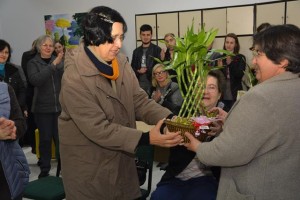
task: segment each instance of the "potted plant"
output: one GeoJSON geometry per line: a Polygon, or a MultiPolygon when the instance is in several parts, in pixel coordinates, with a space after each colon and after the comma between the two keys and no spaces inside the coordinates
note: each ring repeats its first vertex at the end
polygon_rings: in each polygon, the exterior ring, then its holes
{"type": "MultiPolygon", "coordinates": [[[[225,50],[214,50],[209,51],[208,48],[214,40],[217,34],[218,29],[213,29],[206,31],[203,26],[198,33],[194,33],[193,24],[187,31],[187,32],[183,38],[176,37],[176,46],[174,46],[174,54],[172,62],[164,62],[166,71],[172,69],[176,71],[179,88],[184,100],[178,116],[172,120],[164,120],[169,130],[174,131],[181,131],[184,137],[184,133],[186,131],[193,133],[200,141],[204,141],[208,135],[206,133],[209,128],[209,124],[213,118],[215,114],[208,113],[202,101],[202,98],[204,94],[207,76],[209,71],[212,70],[220,69],[220,67],[213,67],[209,65],[215,60],[211,60],[210,57],[213,52],[218,52],[224,54],[224,56],[231,55],[231,53],[225,50]]],[[[225,58],[223,57],[218,59],[225,58]]]]}

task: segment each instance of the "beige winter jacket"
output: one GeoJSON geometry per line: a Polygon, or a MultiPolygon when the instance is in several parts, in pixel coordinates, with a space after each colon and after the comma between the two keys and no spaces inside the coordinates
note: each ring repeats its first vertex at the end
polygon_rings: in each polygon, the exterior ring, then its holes
{"type": "Polygon", "coordinates": [[[140,196],[139,186],[134,158],[135,149],[140,139],[142,132],[135,129],[136,125],[136,120],[144,121],[149,124],[155,124],[161,119],[169,115],[170,111],[162,107],[152,100],[149,100],[147,94],[140,88],[135,75],[125,56],[120,54],[117,58],[119,65],[120,76],[116,81],[117,94],[113,90],[110,81],[99,74],[98,70],[90,60],[86,54],[82,45],[67,54],[65,60],[65,70],[62,81],[62,86],[60,96],[60,101],[62,108],[62,112],[59,118],[59,129],[60,149],[62,165],[62,175],[67,197],[65,198],[72,200],[84,200],[88,199],[107,200],[120,199],[124,200],[135,199],[140,196]]]}

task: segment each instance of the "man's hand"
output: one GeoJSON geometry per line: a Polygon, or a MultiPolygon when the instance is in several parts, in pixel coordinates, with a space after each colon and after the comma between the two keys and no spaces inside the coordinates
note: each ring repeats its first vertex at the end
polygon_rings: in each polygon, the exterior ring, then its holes
{"type": "Polygon", "coordinates": [[[196,152],[196,151],[198,147],[201,143],[200,141],[196,139],[193,135],[188,132],[185,132],[185,136],[191,141],[188,143],[187,143],[182,144],[190,150],[196,152]]]}
{"type": "Polygon", "coordinates": [[[147,71],[147,67],[142,67],[138,70],[136,71],[140,74],[145,74],[147,71]]]}
{"type": "Polygon", "coordinates": [[[166,134],[161,134],[160,132],[160,128],[163,123],[164,120],[160,120],[155,126],[155,127],[151,129],[149,135],[150,139],[150,144],[159,146],[164,147],[172,147],[182,143],[183,139],[179,132],[169,132],[167,129],[166,134]]]}

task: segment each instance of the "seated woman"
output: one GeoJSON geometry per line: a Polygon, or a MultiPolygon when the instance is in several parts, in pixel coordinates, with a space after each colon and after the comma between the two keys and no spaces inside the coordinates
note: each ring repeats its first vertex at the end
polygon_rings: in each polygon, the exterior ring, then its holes
{"type": "MultiPolygon", "coordinates": [[[[169,164],[161,180],[157,185],[156,190],[152,193],[151,200],[165,199],[180,200],[195,200],[193,199],[201,200],[216,199],[217,190],[218,186],[218,182],[212,174],[210,168],[201,163],[197,158],[194,152],[187,150],[187,147],[182,146],[171,147],[170,151],[169,164]]],[[[221,71],[217,70],[209,72],[206,84],[206,87],[203,98],[203,102],[208,111],[217,105],[222,93],[225,79],[221,71]]]]}
{"type": "Polygon", "coordinates": [[[169,72],[164,70],[164,65],[159,63],[154,66],[152,72],[152,87],[153,85],[152,92],[153,90],[151,97],[153,99],[158,103],[167,108],[171,111],[176,115],[178,114],[181,106],[183,102],[183,98],[182,97],[177,83],[173,82],[172,81],[169,77],[169,72]]]}
{"type": "MultiPolygon", "coordinates": [[[[169,109],[173,114],[178,115],[181,106],[183,102],[183,99],[180,92],[178,84],[170,79],[169,72],[164,70],[164,65],[159,63],[154,66],[152,70],[152,93],[151,98],[161,105],[169,109]]],[[[155,149],[154,158],[155,161],[159,162],[157,166],[158,168],[159,166],[161,170],[165,170],[165,169],[168,164],[167,165],[169,154],[169,148],[157,147],[156,145],[155,149]]]]}

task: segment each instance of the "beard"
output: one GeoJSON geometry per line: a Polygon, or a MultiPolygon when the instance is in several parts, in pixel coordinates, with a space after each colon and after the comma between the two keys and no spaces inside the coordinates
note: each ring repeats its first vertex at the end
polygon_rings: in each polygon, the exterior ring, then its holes
{"type": "Polygon", "coordinates": [[[147,45],[151,43],[151,40],[147,41],[142,41],[142,44],[147,45]]]}

